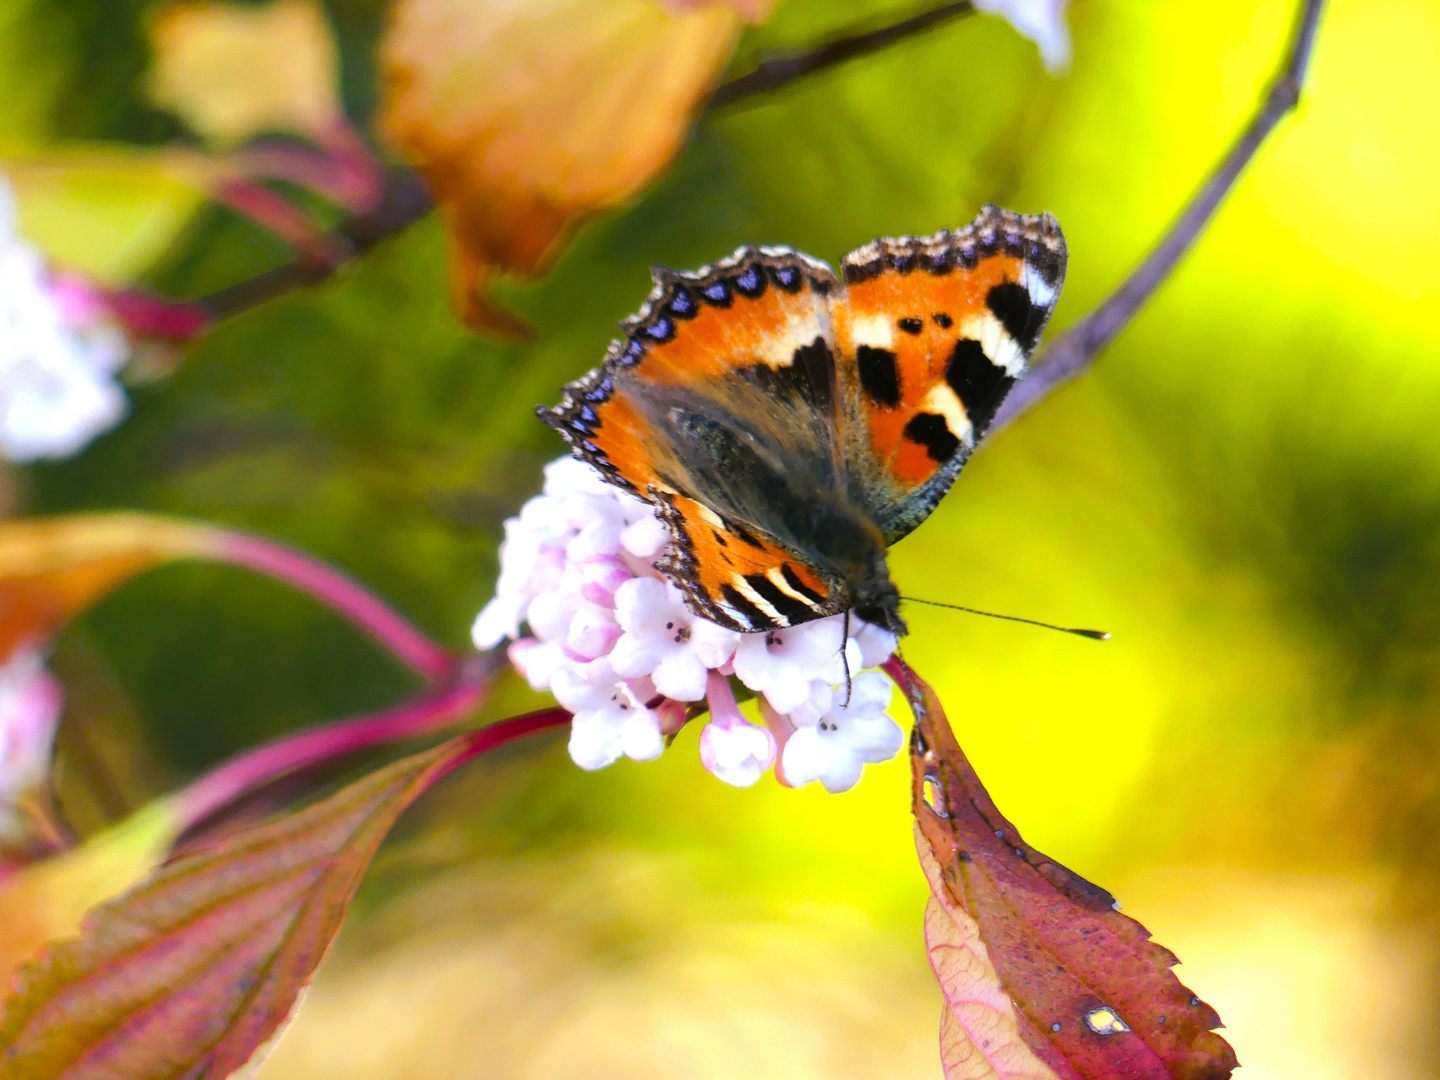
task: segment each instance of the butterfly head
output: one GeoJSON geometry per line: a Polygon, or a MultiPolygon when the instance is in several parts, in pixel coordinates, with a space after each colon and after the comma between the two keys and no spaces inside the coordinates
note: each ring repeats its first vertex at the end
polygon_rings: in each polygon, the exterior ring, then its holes
{"type": "Polygon", "coordinates": [[[909,631],[899,611],[900,595],[890,578],[883,550],[863,567],[857,580],[852,583],[853,610],[856,616],[868,622],[881,627],[900,637],[909,631]]]}

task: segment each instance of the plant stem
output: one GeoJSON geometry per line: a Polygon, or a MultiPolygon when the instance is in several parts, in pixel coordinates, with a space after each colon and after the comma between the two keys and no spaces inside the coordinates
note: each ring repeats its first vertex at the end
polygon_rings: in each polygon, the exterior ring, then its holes
{"type": "Polygon", "coordinates": [[[1031,373],[1023,379],[1006,400],[990,426],[988,438],[1038,403],[1058,386],[1081,375],[1176,268],[1275,126],[1297,106],[1309,65],[1324,0],[1303,0],[1297,13],[1285,62],[1254,116],[1222,160],[1153,249],[1106,300],[1044,350],[1031,373]]]}
{"type": "MultiPolygon", "coordinates": [[[[182,832],[191,830],[251,793],[300,770],[330,762],[368,748],[428,734],[458,721],[477,710],[487,695],[490,682],[502,663],[498,653],[474,654],[460,665],[459,676],[453,685],[390,710],[367,716],[345,719],[287,736],[241,754],[193,783],[179,796],[182,832]]],[[[514,721],[506,721],[482,730],[502,729],[514,721]]]]}
{"type": "Polygon", "coordinates": [[[721,108],[760,94],[772,92],[808,75],[878,51],[889,45],[961,16],[972,14],[975,10],[971,0],[955,0],[923,11],[893,24],[866,31],[852,32],[798,52],[772,57],[761,62],[754,69],[719,86],[706,104],[706,109],[721,108]]]}
{"type": "Polygon", "coordinates": [[[209,552],[217,559],[254,570],[285,582],[310,595],[344,616],[366,631],[414,670],[430,679],[443,679],[450,675],[456,663],[455,656],[436,644],[383,601],[351,578],[298,551],[250,534],[218,531],[218,544],[209,552]]]}
{"type": "Polygon", "coordinates": [[[564,726],[572,721],[572,714],[559,706],[500,721],[475,730],[466,736],[470,742],[463,754],[452,760],[444,770],[436,776],[437,780],[489,751],[528,735],[564,726]]]}

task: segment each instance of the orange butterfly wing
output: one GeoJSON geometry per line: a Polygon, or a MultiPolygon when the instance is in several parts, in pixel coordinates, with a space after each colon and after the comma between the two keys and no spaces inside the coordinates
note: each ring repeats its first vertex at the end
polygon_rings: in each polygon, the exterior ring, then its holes
{"type": "Polygon", "coordinates": [[[845,610],[849,605],[843,582],[811,564],[795,544],[785,544],[755,522],[766,514],[742,480],[757,471],[742,461],[732,477],[703,470],[698,441],[757,435],[779,473],[793,461],[832,475],[837,467],[831,430],[835,388],[831,301],[840,284],[828,267],[786,249],[745,249],[695,274],[656,270],[656,289],[638,314],[621,325],[627,336],[612,343],[604,365],[567,388],[563,404],[539,415],[559,430],[577,455],[594,465],[613,482],[652,502],[672,533],[672,549],[660,568],[687,593],[692,609],[719,623],[745,632],[785,626],[845,610]],[[665,412],[678,406],[711,426],[681,438],[666,422],[665,412]]]}
{"type": "Polygon", "coordinates": [[[1051,215],[1023,216],[987,206],[970,226],[928,237],[878,240],[849,254],[842,263],[846,284],[845,302],[836,309],[836,338],[845,411],[846,451],[851,474],[865,478],[868,507],[891,544],[924,520],[954,480],[1034,350],[1062,287],[1067,253],[1059,226],[1051,215]]]}

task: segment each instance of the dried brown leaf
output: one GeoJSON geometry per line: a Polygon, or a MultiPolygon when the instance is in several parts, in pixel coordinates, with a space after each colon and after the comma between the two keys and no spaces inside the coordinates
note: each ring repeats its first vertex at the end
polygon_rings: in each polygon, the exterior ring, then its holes
{"type": "Polygon", "coordinates": [[[729,58],[744,18],[763,19],[771,0],[678,3],[655,0],[398,0],[382,48],[385,77],[382,126],[388,137],[422,172],[444,217],[451,241],[453,290],[457,309],[470,324],[509,336],[523,332],[523,323],[486,301],[485,290],[499,272],[534,274],[549,265],[580,221],[625,202],[656,178],[676,154],[695,111],[703,102],[729,58]]]}

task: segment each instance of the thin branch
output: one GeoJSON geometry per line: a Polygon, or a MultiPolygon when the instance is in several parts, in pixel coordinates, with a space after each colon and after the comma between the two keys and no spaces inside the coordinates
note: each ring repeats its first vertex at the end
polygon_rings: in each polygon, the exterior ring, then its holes
{"type": "Polygon", "coordinates": [[[215,534],[217,539],[207,552],[212,558],[262,573],[286,583],[331,608],[371,636],[419,674],[431,680],[447,680],[452,674],[458,658],[431,640],[383,600],[349,576],[296,549],[250,534],[219,529],[215,534]]]}
{"type": "Polygon", "coordinates": [[[503,665],[501,653],[471,654],[462,661],[453,684],[382,713],[336,721],[292,734],[254,748],[222,764],[179,793],[177,803],[183,833],[190,832],[254,792],[302,770],[337,761],[362,750],[424,736],[456,724],[477,711],[487,696],[492,680],[503,665]]]}
{"type": "Polygon", "coordinates": [[[1220,163],[1160,241],[1128,277],[1103,303],[1044,350],[1033,372],[1014,389],[989,428],[992,435],[1039,402],[1058,386],[1079,376],[1126,325],[1175,268],[1192,245],[1273,129],[1298,103],[1310,60],[1324,0],[1301,0],[1285,63],[1255,115],[1220,163]]]}
{"type": "MultiPolygon", "coordinates": [[[[348,219],[340,228],[327,235],[330,241],[343,246],[352,260],[419,221],[434,207],[420,175],[407,168],[397,167],[389,171],[379,203],[374,210],[348,219]]],[[[217,319],[236,314],[304,287],[318,284],[334,274],[339,267],[320,261],[302,258],[194,300],[193,304],[217,319]]]]}
{"type": "Polygon", "coordinates": [[[757,95],[774,91],[804,77],[859,57],[871,54],[899,41],[961,16],[972,14],[975,10],[971,0],[955,0],[926,10],[893,24],[866,31],[853,32],[799,52],[772,57],[759,63],[756,68],[719,86],[706,104],[707,109],[720,108],[757,95]]]}

